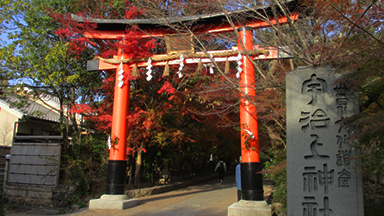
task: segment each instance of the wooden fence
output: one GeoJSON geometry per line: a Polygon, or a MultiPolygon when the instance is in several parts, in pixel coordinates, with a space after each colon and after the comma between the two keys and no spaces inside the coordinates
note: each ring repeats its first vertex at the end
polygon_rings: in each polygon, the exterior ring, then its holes
{"type": "Polygon", "coordinates": [[[11,157],[9,167],[8,185],[16,184],[51,187],[57,186],[59,177],[59,168],[61,152],[61,144],[62,137],[58,136],[16,136],[13,141],[11,152],[11,157]]]}

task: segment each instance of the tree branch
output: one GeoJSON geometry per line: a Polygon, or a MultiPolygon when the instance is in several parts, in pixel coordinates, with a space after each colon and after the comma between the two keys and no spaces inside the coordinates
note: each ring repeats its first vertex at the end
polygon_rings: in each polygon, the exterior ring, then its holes
{"type": "MultiPolygon", "coordinates": [[[[380,40],[373,35],[365,29],[359,25],[354,22],[343,14],[340,10],[335,7],[335,6],[328,2],[328,0],[325,0],[327,4],[331,7],[337,12],[345,19],[355,27],[359,28],[361,30],[367,34],[370,37],[374,40],[378,42],[383,45],[384,45],[384,42],[380,40]]],[[[366,11],[370,9],[377,1],[378,0],[374,0],[373,2],[366,10],[363,14],[362,17],[366,12],[366,11]]]]}

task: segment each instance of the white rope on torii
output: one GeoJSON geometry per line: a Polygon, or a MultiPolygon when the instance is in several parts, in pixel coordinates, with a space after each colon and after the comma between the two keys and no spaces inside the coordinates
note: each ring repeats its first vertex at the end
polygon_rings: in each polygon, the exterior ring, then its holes
{"type": "Polygon", "coordinates": [[[151,58],[152,62],[167,61],[178,59],[180,59],[181,55],[182,55],[184,59],[191,58],[204,58],[227,57],[234,56],[238,54],[239,53],[243,55],[250,55],[248,56],[261,55],[267,56],[271,53],[267,50],[256,49],[252,50],[244,51],[233,50],[229,50],[217,52],[199,53],[183,53],[168,55],[157,55],[150,57],[132,58],[125,59],[121,60],[115,59],[107,59],[100,57],[95,57],[95,59],[99,59],[104,62],[106,62],[111,64],[130,63],[146,62],[150,58],[151,58]]]}

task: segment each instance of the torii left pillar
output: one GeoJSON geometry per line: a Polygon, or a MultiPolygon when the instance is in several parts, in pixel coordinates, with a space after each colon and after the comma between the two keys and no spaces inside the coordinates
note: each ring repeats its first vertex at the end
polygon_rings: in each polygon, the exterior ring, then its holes
{"type": "MultiPolygon", "coordinates": [[[[257,113],[256,106],[250,102],[256,96],[255,81],[255,68],[248,55],[243,54],[241,62],[242,62],[241,68],[242,70],[239,81],[239,87],[241,91],[240,106],[240,118],[241,140],[241,179],[242,199],[228,207],[228,216],[271,216],[272,214],[271,209],[264,199],[261,169],[262,164],[260,163],[259,148],[257,113]]],[[[253,50],[253,38],[252,29],[247,27],[242,27],[238,29],[239,36],[238,45],[240,51],[253,50]]]]}
{"type": "MultiPolygon", "coordinates": [[[[90,201],[89,206],[90,209],[119,209],[121,210],[138,205],[138,199],[129,199],[125,194],[125,182],[127,162],[126,150],[127,148],[127,119],[129,107],[129,96],[130,84],[129,80],[125,78],[124,73],[128,73],[129,69],[129,65],[125,64],[121,64],[116,71],[114,94],[113,114],[112,121],[111,144],[108,165],[106,187],[106,191],[104,195],[102,195],[100,199],[95,199],[90,201]]],[[[128,57],[123,48],[124,46],[125,40],[119,41],[119,47],[117,56],[119,60],[123,60],[128,57]]]]}

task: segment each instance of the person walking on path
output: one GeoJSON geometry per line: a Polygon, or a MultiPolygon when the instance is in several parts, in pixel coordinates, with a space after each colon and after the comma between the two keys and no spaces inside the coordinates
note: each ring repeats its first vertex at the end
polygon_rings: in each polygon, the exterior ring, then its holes
{"type": "Polygon", "coordinates": [[[217,170],[219,174],[219,180],[220,184],[223,184],[224,177],[226,170],[226,164],[223,159],[220,159],[216,166],[214,171],[216,172],[217,170]]]}
{"type": "MultiPolygon", "coordinates": [[[[240,163],[238,164],[237,165],[235,171],[235,178],[237,189],[237,197],[239,202],[241,199],[241,163],[240,163]]],[[[241,158],[240,156],[240,160],[241,162],[241,158]]]]}

